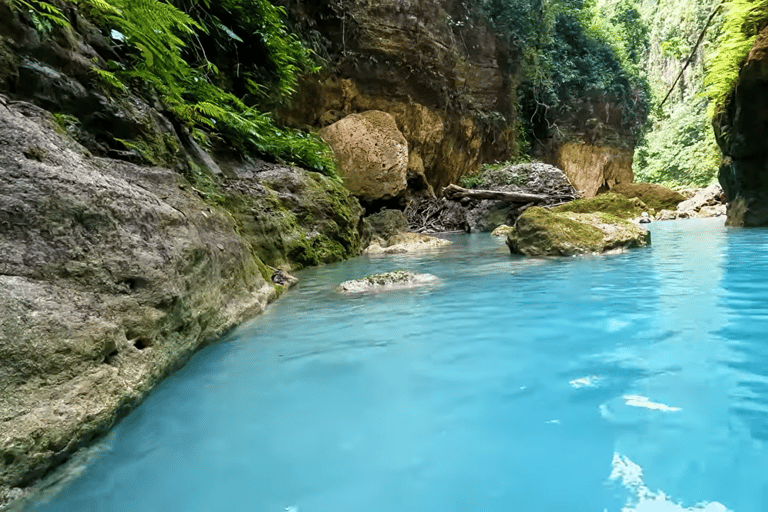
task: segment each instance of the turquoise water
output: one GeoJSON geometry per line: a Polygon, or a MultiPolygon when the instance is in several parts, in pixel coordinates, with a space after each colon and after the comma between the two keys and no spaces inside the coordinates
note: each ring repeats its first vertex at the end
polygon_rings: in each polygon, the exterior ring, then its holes
{"type": "Polygon", "coordinates": [[[99,446],[94,460],[49,503],[32,507],[41,512],[66,511],[442,512],[475,511],[560,512],[768,511],[768,232],[761,230],[727,230],[716,220],[657,223],[652,226],[654,247],[612,256],[532,260],[510,256],[505,245],[485,235],[457,235],[452,247],[425,255],[361,259],[302,272],[300,285],[260,317],[197,355],[188,366],[167,380],[99,446]],[[333,290],[340,281],[394,268],[429,272],[441,278],[438,286],[363,296],[341,296],[333,290]]]}

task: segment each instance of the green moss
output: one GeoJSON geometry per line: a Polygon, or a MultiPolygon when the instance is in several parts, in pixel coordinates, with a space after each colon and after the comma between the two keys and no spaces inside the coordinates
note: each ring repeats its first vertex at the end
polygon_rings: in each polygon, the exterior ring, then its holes
{"type": "Polygon", "coordinates": [[[564,215],[560,215],[544,208],[534,207],[525,211],[516,224],[516,234],[511,236],[520,236],[528,238],[535,237],[534,252],[541,255],[548,254],[559,254],[566,255],[581,252],[598,252],[601,248],[601,244],[604,234],[600,229],[590,225],[570,219],[564,215]]]}
{"type": "Polygon", "coordinates": [[[527,209],[517,221],[514,228],[508,235],[507,242],[512,252],[533,256],[543,256],[554,255],[565,256],[589,253],[600,253],[610,250],[644,246],[650,243],[650,236],[647,231],[627,221],[604,212],[583,213],[563,212],[556,212],[537,207],[527,209]]]}
{"type": "Polygon", "coordinates": [[[248,243],[253,254],[269,266],[296,269],[339,261],[356,256],[360,249],[360,237],[357,228],[362,210],[357,202],[342,186],[331,179],[314,172],[303,172],[300,187],[293,183],[288,194],[282,188],[286,185],[280,175],[276,175],[271,183],[266,180],[261,183],[267,190],[261,195],[221,191],[217,203],[230,213],[235,222],[238,232],[248,243]]]}
{"type": "Polygon", "coordinates": [[[644,202],[637,198],[628,198],[622,195],[611,193],[605,193],[597,196],[593,198],[576,200],[566,204],[553,208],[552,211],[557,212],[591,213],[596,212],[604,212],[623,219],[638,217],[645,211],[647,212],[651,210],[644,202]]]}
{"type": "Polygon", "coordinates": [[[639,198],[652,211],[656,212],[664,209],[671,210],[675,210],[678,204],[686,199],[677,192],[666,187],[660,185],[648,183],[628,183],[615,185],[610,191],[629,198],[639,198]]]}

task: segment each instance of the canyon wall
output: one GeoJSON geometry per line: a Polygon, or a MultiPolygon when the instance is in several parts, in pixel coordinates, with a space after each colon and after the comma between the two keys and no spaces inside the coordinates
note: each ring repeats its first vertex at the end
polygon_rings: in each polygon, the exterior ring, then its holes
{"type": "Polygon", "coordinates": [[[741,69],[738,81],[723,107],[712,121],[718,143],[725,157],[719,171],[719,179],[728,201],[726,224],[732,226],[768,226],[768,26],[759,34],[741,69]]]}

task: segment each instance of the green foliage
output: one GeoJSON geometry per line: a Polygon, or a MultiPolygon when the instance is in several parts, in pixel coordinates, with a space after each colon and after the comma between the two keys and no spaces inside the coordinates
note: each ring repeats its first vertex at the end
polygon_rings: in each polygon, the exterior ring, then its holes
{"type": "Polygon", "coordinates": [[[688,185],[705,186],[713,182],[716,178],[721,156],[706,112],[707,100],[699,99],[678,104],[670,116],[657,124],[654,129],[647,133],[642,143],[636,150],[633,165],[633,170],[637,181],[662,184],[669,186],[688,185]]]}
{"type": "Polygon", "coordinates": [[[479,188],[482,182],[482,181],[479,175],[475,174],[476,175],[468,175],[462,176],[459,180],[459,185],[466,188],[479,188]]]}
{"type": "Polygon", "coordinates": [[[559,135],[557,120],[568,119],[574,104],[583,104],[594,96],[620,105],[624,127],[637,133],[644,123],[647,115],[648,87],[639,65],[641,56],[647,44],[647,30],[632,0],[622,0],[608,15],[597,8],[592,0],[557,0],[546,2],[539,0],[482,0],[480,4],[484,13],[495,29],[498,36],[506,39],[512,47],[520,49],[523,72],[527,80],[518,90],[525,130],[537,140],[559,135]]]}
{"type": "Polygon", "coordinates": [[[718,42],[717,49],[711,59],[705,78],[705,94],[710,99],[709,116],[713,117],[717,109],[721,108],[737,81],[740,67],[754,43],[757,34],[768,18],[768,0],[726,0],[725,5],[725,20],[718,42]]]}
{"type": "MultiPolygon", "coordinates": [[[[121,93],[128,85],[134,91],[152,98],[158,92],[167,109],[189,128],[199,141],[208,141],[211,132],[241,150],[267,155],[337,177],[332,152],[322,140],[310,134],[279,128],[270,116],[256,109],[258,99],[279,102],[286,101],[295,88],[299,73],[315,71],[309,51],[283,25],[284,9],[264,0],[180,0],[175,4],[161,0],[74,0],[85,14],[110,33],[121,58],[120,62],[109,62],[109,69],[92,68],[95,79],[106,88],[121,93]],[[219,67],[207,59],[205,42],[217,46],[218,53],[257,57],[234,67],[232,80],[229,84],[220,74],[219,67]],[[240,97],[232,89],[238,83],[247,84],[240,97]]],[[[23,8],[40,32],[49,33],[53,24],[69,28],[69,23],[58,8],[43,0],[1,0],[18,10],[23,8]]]]}
{"type": "Polygon", "coordinates": [[[22,12],[28,16],[29,20],[38,32],[45,35],[49,35],[55,26],[68,27],[69,23],[61,10],[57,7],[46,1],[40,0],[1,0],[5,3],[13,10],[22,12]]]}
{"type": "MultiPolygon", "coordinates": [[[[686,185],[704,186],[710,183],[715,177],[720,156],[707,115],[707,101],[702,98],[704,71],[717,39],[721,18],[716,16],[706,33],[705,37],[663,108],[658,107],[661,101],[667,94],[691,53],[710,15],[721,0],[701,0],[694,2],[679,0],[637,0],[637,7],[647,28],[648,43],[641,57],[639,66],[645,70],[651,89],[652,104],[650,121],[635,150],[633,169],[636,180],[673,186],[686,185]]],[[[608,12],[625,0],[597,0],[603,3],[600,8],[608,12]]]]}

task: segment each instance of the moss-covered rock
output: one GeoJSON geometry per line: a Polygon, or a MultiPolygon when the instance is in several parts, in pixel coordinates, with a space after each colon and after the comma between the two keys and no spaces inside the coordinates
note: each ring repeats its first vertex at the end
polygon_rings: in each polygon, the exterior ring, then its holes
{"type": "Polygon", "coordinates": [[[649,207],[641,200],[637,198],[628,198],[622,195],[611,193],[606,193],[592,198],[575,200],[569,203],[552,208],[553,212],[591,213],[600,212],[605,213],[623,219],[628,219],[638,217],[645,211],[649,211],[649,207]]]}
{"type": "Polygon", "coordinates": [[[649,209],[649,213],[654,214],[663,210],[675,210],[680,202],[686,200],[684,196],[677,192],[661,185],[649,183],[621,183],[611,188],[610,192],[624,196],[628,198],[639,198],[649,209]]]}
{"type": "Polygon", "coordinates": [[[430,274],[420,274],[408,271],[399,270],[378,274],[369,275],[361,279],[346,281],[340,284],[336,291],[347,293],[359,293],[373,291],[409,288],[434,284],[438,281],[438,278],[430,274]]]}
{"type": "Polygon", "coordinates": [[[238,231],[249,244],[253,253],[269,266],[296,269],[326,263],[330,263],[356,256],[361,252],[360,228],[363,211],[357,200],[338,182],[321,174],[297,168],[257,162],[254,167],[242,166],[234,169],[234,176],[222,182],[220,193],[215,199],[235,220],[238,231]]]}
{"type": "Polygon", "coordinates": [[[523,254],[527,256],[569,256],[577,254],[603,253],[609,251],[644,246],[650,244],[650,232],[620,218],[604,213],[585,213],[557,212],[538,207],[528,209],[517,221],[512,231],[508,234],[507,243],[513,254],[523,254]]]}

